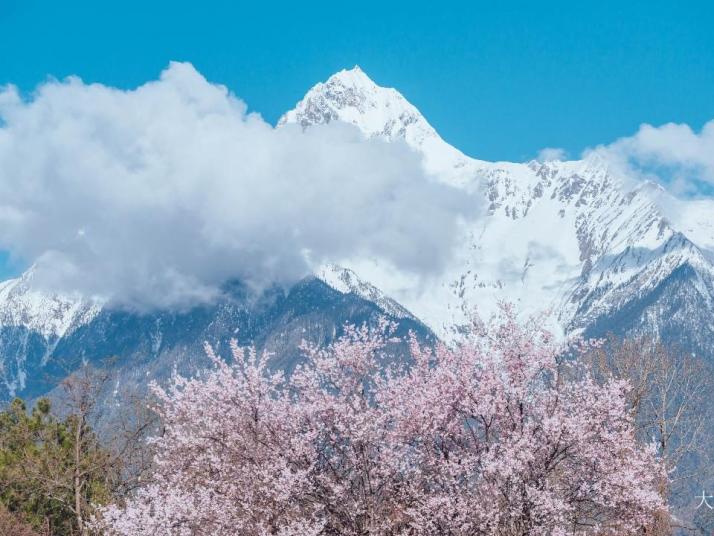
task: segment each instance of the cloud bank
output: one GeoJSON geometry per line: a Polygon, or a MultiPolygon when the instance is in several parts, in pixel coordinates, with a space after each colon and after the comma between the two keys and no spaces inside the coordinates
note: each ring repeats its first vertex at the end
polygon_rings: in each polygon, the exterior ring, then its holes
{"type": "Polygon", "coordinates": [[[303,130],[291,125],[275,129],[222,86],[208,83],[190,64],[172,63],[158,79],[129,92],[73,78],[45,83],[28,99],[23,99],[12,86],[0,91],[0,247],[36,265],[36,281],[57,290],[74,291],[143,307],[172,307],[213,299],[224,280],[237,277],[257,286],[300,279],[319,263],[358,255],[378,258],[401,269],[424,276],[438,272],[448,260],[463,212],[474,209],[472,200],[423,174],[419,157],[403,144],[364,139],[354,127],[336,123],[303,130]]]}
{"type": "Polygon", "coordinates": [[[565,149],[561,148],[549,147],[541,149],[535,159],[540,162],[563,161],[567,159],[567,153],[565,149]]]}
{"type": "Polygon", "coordinates": [[[628,175],[659,179],[676,194],[688,196],[701,194],[710,190],[714,184],[714,119],[705,124],[699,132],[694,131],[689,125],[670,123],[657,127],[644,123],[633,136],[621,138],[610,144],[594,149],[628,175]]]}

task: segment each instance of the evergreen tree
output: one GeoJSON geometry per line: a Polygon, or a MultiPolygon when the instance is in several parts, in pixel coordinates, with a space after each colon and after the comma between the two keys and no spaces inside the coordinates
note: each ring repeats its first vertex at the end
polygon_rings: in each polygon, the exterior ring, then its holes
{"type": "Polygon", "coordinates": [[[35,529],[49,528],[52,534],[86,534],[85,521],[93,505],[105,503],[110,499],[111,480],[115,477],[105,462],[109,455],[100,445],[95,433],[91,429],[85,419],[73,414],[61,420],[52,415],[50,402],[46,399],[40,399],[30,413],[24,401],[15,398],[6,410],[0,413],[0,504],[10,512],[23,518],[35,529]]]}

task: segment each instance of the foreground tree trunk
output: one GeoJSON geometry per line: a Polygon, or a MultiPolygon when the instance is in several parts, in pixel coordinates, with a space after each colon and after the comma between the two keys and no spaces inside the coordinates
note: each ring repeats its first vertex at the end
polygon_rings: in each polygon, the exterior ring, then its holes
{"type": "Polygon", "coordinates": [[[82,454],[81,450],[83,442],[84,414],[80,412],[76,417],[74,454],[73,487],[75,503],[75,510],[78,530],[80,535],[85,536],[86,530],[83,515],[83,511],[82,488],[84,483],[81,476],[82,454]]]}

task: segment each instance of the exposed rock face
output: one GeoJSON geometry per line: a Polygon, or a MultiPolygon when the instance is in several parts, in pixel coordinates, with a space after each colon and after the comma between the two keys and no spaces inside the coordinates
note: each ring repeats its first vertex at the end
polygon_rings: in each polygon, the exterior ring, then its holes
{"type": "MultiPolygon", "coordinates": [[[[290,372],[301,359],[300,344],[303,340],[316,344],[327,344],[341,333],[346,323],[375,325],[382,316],[397,322],[400,336],[413,331],[423,340],[434,340],[434,334],[406,310],[384,298],[384,307],[379,305],[380,299],[375,295],[376,301],[370,301],[349,290],[337,290],[315,277],[308,277],[287,290],[277,287],[267,290],[258,296],[252,295],[238,282],[226,285],[223,297],[215,303],[196,307],[182,312],[163,311],[143,314],[106,308],[100,309],[92,316],[79,317],[62,335],[54,334],[48,336],[24,326],[7,326],[1,334],[0,343],[6,353],[11,350],[22,356],[21,367],[6,371],[0,394],[3,399],[15,393],[31,398],[49,391],[70,371],[84,361],[98,363],[107,362],[118,369],[118,381],[125,387],[145,387],[149,380],[164,380],[175,371],[190,375],[210,365],[202,348],[206,341],[228,357],[226,350],[231,339],[236,338],[241,345],[253,345],[269,353],[272,367],[290,372]]],[[[396,358],[402,356],[407,348],[395,344],[392,350],[396,358]]],[[[379,292],[364,285],[365,292],[379,292]]]]}

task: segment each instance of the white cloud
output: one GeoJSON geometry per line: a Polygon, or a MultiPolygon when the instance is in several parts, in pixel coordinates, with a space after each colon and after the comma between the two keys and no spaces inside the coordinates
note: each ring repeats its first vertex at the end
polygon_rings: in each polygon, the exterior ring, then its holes
{"type": "Polygon", "coordinates": [[[559,161],[563,161],[567,159],[567,152],[562,148],[557,148],[547,147],[540,150],[536,158],[536,160],[540,162],[559,161]]]}
{"type": "Polygon", "coordinates": [[[647,124],[641,125],[637,133],[632,136],[621,138],[606,146],[601,146],[595,149],[612,163],[622,169],[625,174],[663,179],[665,184],[676,193],[687,195],[701,193],[703,184],[714,184],[714,120],[706,123],[700,131],[696,133],[689,125],[670,123],[657,127],[647,124]]]}
{"type": "Polygon", "coordinates": [[[303,131],[295,125],[275,129],[256,114],[247,114],[245,104],[221,86],[210,84],[189,64],[172,63],[157,80],[129,92],[73,78],[40,86],[30,100],[23,101],[12,87],[0,91],[0,246],[27,260],[37,262],[37,280],[55,288],[97,295],[143,306],[174,306],[212,297],[223,281],[237,276],[255,285],[294,280],[306,274],[314,263],[355,255],[368,255],[420,275],[438,272],[449,257],[462,211],[474,201],[424,175],[418,156],[402,144],[363,139],[355,128],[337,122],[303,131]]]}

